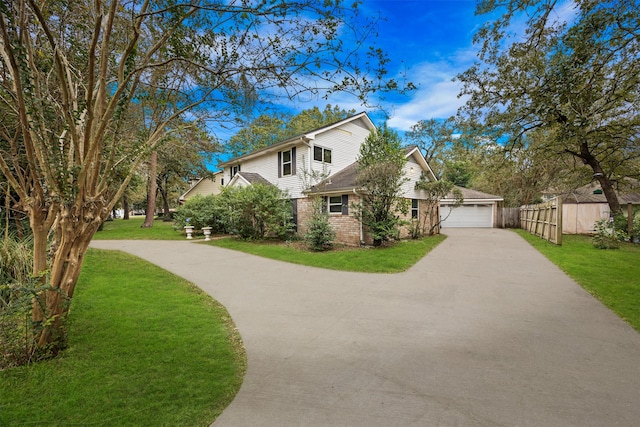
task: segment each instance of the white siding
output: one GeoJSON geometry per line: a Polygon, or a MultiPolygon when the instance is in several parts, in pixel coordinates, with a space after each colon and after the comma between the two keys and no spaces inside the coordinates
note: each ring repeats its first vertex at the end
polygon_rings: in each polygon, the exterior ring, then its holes
{"type": "Polygon", "coordinates": [[[409,157],[404,167],[404,178],[408,180],[403,183],[402,187],[403,191],[403,195],[405,198],[416,199],[425,199],[426,197],[425,192],[416,190],[415,187],[416,183],[420,180],[423,170],[413,157],[409,157]]]}
{"type": "MultiPolygon", "coordinates": [[[[241,171],[257,173],[282,190],[288,191],[290,197],[295,198],[303,197],[302,192],[305,185],[304,170],[311,170],[322,173],[324,164],[313,160],[313,146],[317,145],[332,150],[332,163],[326,165],[326,171],[333,175],[356,161],[361,145],[369,134],[368,130],[360,119],[354,122],[348,122],[337,128],[318,134],[316,138],[310,142],[310,147],[301,143],[296,146],[296,175],[287,176],[278,178],[278,151],[266,153],[262,156],[241,162],[241,171]]],[[[230,181],[230,167],[224,169],[225,185],[230,181]]]]}
{"type": "Polygon", "coordinates": [[[208,179],[203,179],[196,184],[195,184],[193,188],[188,191],[188,194],[185,195],[184,200],[191,198],[197,195],[203,195],[218,194],[221,192],[220,181],[222,174],[217,174],[214,176],[214,180],[208,179]]]}
{"type": "MultiPolygon", "coordinates": [[[[358,156],[361,145],[369,135],[369,131],[357,123],[362,121],[358,120],[355,122],[349,122],[339,127],[319,135],[315,140],[311,141],[312,146],[318,146],[332,150],[332,163],[326,165],[327,170],[332,174],[340,171],[355,162],[358,156]]],[[[304,156],[310,159],[312,170],[322,173],[323,163],[313,160],[313,150],[304,156]]]]}

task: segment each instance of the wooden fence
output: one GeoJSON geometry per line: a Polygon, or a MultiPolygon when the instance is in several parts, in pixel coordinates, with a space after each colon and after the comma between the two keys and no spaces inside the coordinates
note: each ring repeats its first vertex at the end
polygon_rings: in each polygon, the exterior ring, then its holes
{"type": "Polygon", "coordinates": [[[498,228],[520,228],[520,208],[498,207],[496,210],[497,215],[496,224],[498,228]]]}
{"type": "Polygon", "coordinates": [[[528,232],[558,245],[562,245],[562,202],[560,198],[555,198],[547,202],[534,205],[527,205],[520,207],[520,227],[528,232]]]}

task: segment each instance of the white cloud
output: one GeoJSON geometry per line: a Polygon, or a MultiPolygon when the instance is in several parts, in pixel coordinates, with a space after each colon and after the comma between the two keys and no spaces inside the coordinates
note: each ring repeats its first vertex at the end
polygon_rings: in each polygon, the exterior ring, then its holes
{"type": "Polygon", "coordinates": [[[413,81],[418,87],[417,91],[412,95],[408,101],[399,105],[392,106],[393,115],[389,120],[389,126],[402,131],[409,130],[411,126],[420,120],[435,118],[444,119],[456,114],[457,110],[465,103],[465,98],[458,98],[462,86],[460,82],[454,82],[453,78],[468,68],[476,56],[470,48],[455,52],[447,61],[441,61],[416,65],[410,72],[409,80],[413,81]]]}

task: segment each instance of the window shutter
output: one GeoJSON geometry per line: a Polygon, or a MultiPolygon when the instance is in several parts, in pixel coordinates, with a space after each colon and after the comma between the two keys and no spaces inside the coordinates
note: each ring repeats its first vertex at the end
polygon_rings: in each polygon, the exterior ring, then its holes
{"type": "Polygon", "coordinates": [[[348,195],[342,195],[342,215],[348,215],[348,195]]]}
{"type": "Polygon", "coordinates": [[[282,152],[278,152],[277,159],[278,174],[278,178],[280,178],[282,175],[282,152]]]}
{"type": "Polygon", "coordinates": [[[291,164],[292,170],[292,175],[296,175],[296,147],[292,147],[291,150],[291,158],[292,166],[291,164]]]}
{"type": "Polygon", "coordinates": [[[323,196],[322,199],[322,213],[327,213],[328,207],[328,196],[323,196]]]}

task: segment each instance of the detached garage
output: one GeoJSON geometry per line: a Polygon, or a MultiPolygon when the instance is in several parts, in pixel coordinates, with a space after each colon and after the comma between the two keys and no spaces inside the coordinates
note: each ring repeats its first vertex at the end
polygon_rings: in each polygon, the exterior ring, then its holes
{"type": "Polygon", "coordinates": [[[451,208],[455,202],[453,194],[449,194],[446,198],[441,200],[440,206],[441,228],[456,228],[460,227],[475,228],[493,228],[496,223],[496,211],[498,202],[503,201],[502,197],[460,187],[456,187],[462,192],[464,199],[463,205],[456,208],[451,208]]]}

